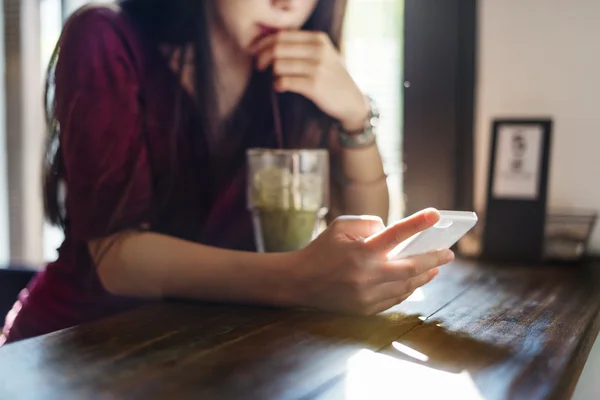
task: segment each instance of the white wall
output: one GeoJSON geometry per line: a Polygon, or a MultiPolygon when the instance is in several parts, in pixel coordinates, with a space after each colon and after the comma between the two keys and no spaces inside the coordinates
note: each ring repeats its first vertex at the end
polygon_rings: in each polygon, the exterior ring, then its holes
{"type": "MultiPolygon", "coordinates": [[[[477,209],[483,210],[485,200],[492,119],[496,117],[553,116],[554,125],[549,202],[550,207],[580,207],[600,210],[600,0],[481,0],[479,14],[479,54],[476,123],[476,157],[475,200],[477,209]]],[[[597,226],[592,242],[593,251],[600,254],[600,230],[597,226]]]]}
{"type": "MultiPolygon", "coordinates": [[[[5,107],[5,90],[0,90],[0,268],[8,265],[10,257],[9,254],[9,231],[8,196],[6,148],[6,130],[5,107]]],[[[3,35],[4,29],[4,23],[3,6],[0,10],[0,80],[5,76],[5,58],[4,39],[3,35]]]]}
{"type": "Polygon", "coordinates": [[[42,245],[43,209],[42,194],[40,184],[41,169],[45,134],[42,102],[43,82],[39,72],[41,60],[40,47],[41,39],[39,23],[40,19],[40,5],[39,0],[23,0],[20,7],[21,25],[21,85],[20,126],[21,143],[23,147],[21,152],[22,160],[20,160],[22,174],[19,178],[22,182],[22,198],[18,207],[19,211],[23,214],[22,220],[21,237],[23,254],[11,254],[11,260],[34,266],[40,266],[43,262],[42,245]]]}
{"type": "Polygon", "coordinates": [[[381,112],[381,119],[378,129],[378,144],[388,178],[390,198],[389,223],[394,222],[404,215],[404,200],[402,184],[402,154],[401,150],[402,136],[402,93],[401,87],[403,80],[403,22],[404,0],[349,0],[346,17],[343,46],[347,68],[360,87],[375,100],[381,112]]]}

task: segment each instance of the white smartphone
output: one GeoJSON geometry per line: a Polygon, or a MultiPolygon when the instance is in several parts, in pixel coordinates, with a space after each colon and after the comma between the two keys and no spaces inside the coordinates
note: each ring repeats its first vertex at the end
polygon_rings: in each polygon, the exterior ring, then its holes
{"type": "Polygon", "coordinates": [[[440,219],[437,224],[432,227],[418,233],[401,243],[388,254],[388,259],[400,259],[451,248],[455,244],[476,225],[478,218],[475,212],[453,211],[440,211],[440,219]]]}

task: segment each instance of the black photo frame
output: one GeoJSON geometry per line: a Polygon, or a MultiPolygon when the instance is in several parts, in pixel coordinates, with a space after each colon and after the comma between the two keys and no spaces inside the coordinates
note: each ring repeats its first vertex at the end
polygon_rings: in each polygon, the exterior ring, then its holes
{"type": "Polygon", "coordinates": [[[552,131],[553,124],[551,118],[527,119],[495,119],[492,124],[492,136],[487,193],[487,203],[482,251],[482,257],[489,260],[509,262],[538,263],[542,261],[544,249],[544,235],[546,218],[552,131]]]}

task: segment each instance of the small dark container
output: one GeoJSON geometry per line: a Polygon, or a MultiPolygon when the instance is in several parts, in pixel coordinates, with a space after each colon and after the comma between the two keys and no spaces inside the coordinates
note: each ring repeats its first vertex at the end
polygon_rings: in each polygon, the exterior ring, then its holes
{"type": "MultiPolygon", "coordinates": [[[[547,263],[563,264],[577,264],[584,259],[588,251],[588,247],[598,216],[595,211],[575,209],[556,209],[547,214],[545,226],[543,253],[543,261],[547,263]]],[[[468,235],[459,242],[458,253],[465,257],[479,257],[481,253],[482,236],[484,231],[485,218],[480,218],[479,223],[468,235]]]]}
{"type": "Polygon", "coordinates": [[[556,210],[549,214],[547,218],[545,228],[544,257],[545,261],[574,263],[582,260],[587,253],[589,241],[595,226],[597,218],[597,213],[592,211],[576,210],[556,210]]]}

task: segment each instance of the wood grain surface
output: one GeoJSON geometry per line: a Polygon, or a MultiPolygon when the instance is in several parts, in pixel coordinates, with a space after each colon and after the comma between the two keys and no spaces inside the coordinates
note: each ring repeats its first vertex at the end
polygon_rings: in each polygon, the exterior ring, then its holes
{"type": "Polygon", "coordinates": [[[458,260],[449,266],[431,283],[402,304],[376,317],[351,317],[307,311],[172,302],[154,305],[92,324],[25,341],[0,348],[0,399],[391,399],[414,398],[507,399],[567,399],[571,393],[599,330],[600,287],[595,271],[600,269],[600,263],[592,262],[580,267],[499,267],[458,260]]]}

